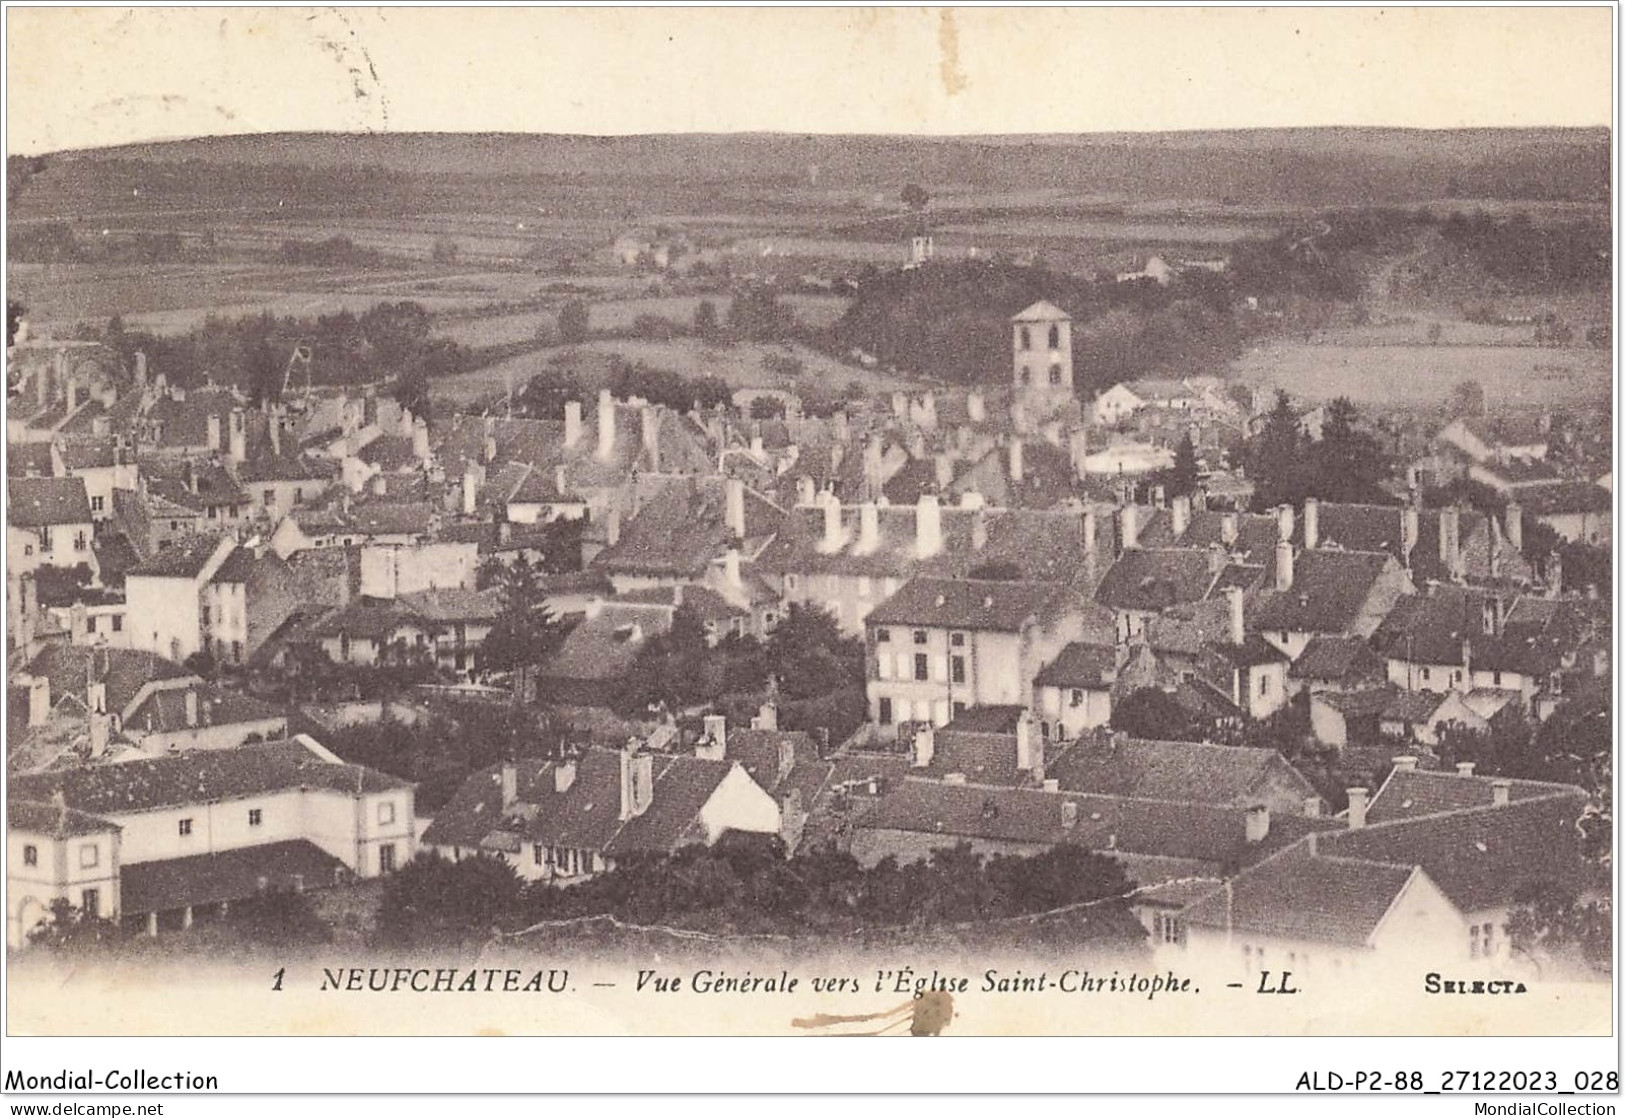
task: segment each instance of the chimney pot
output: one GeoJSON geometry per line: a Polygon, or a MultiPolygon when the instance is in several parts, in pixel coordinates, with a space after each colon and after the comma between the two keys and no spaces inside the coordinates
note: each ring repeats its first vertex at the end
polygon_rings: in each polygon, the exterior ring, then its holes
{"type": "Polygon", "coordinates": [[[1268,835],[1270,827],[1270,813],[1268,807],[1264,805],[1255,805],[1247,810],[1245,817],[1245,832],[1246,841],[1250,844],[1256,844],[1262,842],[1268,835]]]}
{"type": "Polygon", "coordinates": [[[1506,806],[1510,801],[1510,792],[1511,784],[1510,780],[1502,778],[1492,781],[1492,801],[1494,806],[1506,806]]]}
{"type": "Polygon", "coordinates": [[[502,764],[500,774],[502,805],[503,810],[507,810],[517,802],[517,770],[514,762],[508,761],[502,764]]]}
{"type": "Polygon", "coordinates": [[[1475,766],[1475,762],[1469,761],[1456,762],[1455,768],[1458,776],[1469,777],[1474,776],[1475,766]]]}
{"type": "Polygon", "coordinates": [[[1412,772],[1417,771],[1418,757],[1409,755],[1400,755],[1392,757],[1392,764],[1395,771],[1402,772],[1412,772]]]}

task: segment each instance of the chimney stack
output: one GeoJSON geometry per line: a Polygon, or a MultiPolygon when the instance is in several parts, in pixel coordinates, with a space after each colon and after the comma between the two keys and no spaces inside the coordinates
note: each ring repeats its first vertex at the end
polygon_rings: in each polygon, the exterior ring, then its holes
{"type": "Polygon", "coordinates": [[[184,711],[185,723],[188,728],[195,728],[198,724],[198,696],[195,689],[190,688],[184,692],[184,711]]]}
{"type": "Polygon", "coordinates": [[[246,444],[247,436],[245,411],[240,408],[233,408],[229,414],[229,459],[235,464],[240,464],[247,459],[246,444]]]}
{"type": "Polygon", "coordinates": [[[934,756],[934,727],[928,723],[916,730],[912,743],[912,768],[924,768],[929,766],[934,756]]]}
{"type": "Polygon", "coordinates": [[[946,453],[940,453],[935,456],[935,481],[939,492],[948,490],[953,480],[953,461],[950,455],[946,453]]]}
{"type": "Polygon", "coordinates": [[[1419,510],[1413,503],[1405,506],[1401,511],[1401,542],[1404,565],[1409,569],[1412,554],[1419,541],[1419,510]]]}
{"type": "Polygon", "coordinates": [[[1475,762],[1469,761],[1461,761],[1456,763],[1455,769],[1458,776],[1467,777],[1473,777],[1476,766],[1475,762]]]}
{"type": "Polygon", "coordinates": [[[1087,431],[1082,428],[1071,430],[1069,437],[1069,448],[1071,462],[1075,477],[1082,482],[1086,476],[1086,461],[1088,454],[1088,438],[1087,431]]]}
{"type": "Polygon", "coordinates": [[[1018,484],[1024,481],[1024,449],[1022,439],[1018,436],[1013,436],[1010,440],[1008,448],[1008,472],[1011,481],[1018,484]]]}
{"type": "Polygon", "coordinates": [[[973,550],[980,551],[986,547],[987,537],[986,510],[981,507],[975,507],[971,513],[971,537],[973,550]]]}
{"type": "Polygon", "coordinates": [[[28,724],[32,727],[42,725],[48,720],[52,705],[51,698],[51,690],[49,678],[43,675],[38,675],[31,678],[29,685],[29,713],[28,724]]]}
{"type": "Polygon", "coordinates": [[[1245,837],[1248,844],[1257,844],[1262,842],[1267,838],[1270,827],[1270,811],[1266,805],[1256,805],[1247,809],[1245,816],[1245,837]]]}
{"type": "Polygon", "coordinates": [[[967,417],[972,423],[980,424],[986,421],[985,397],[980,391],[972,391],[966,397],[966,407],[967,417]]]}
{"type": "Polygon", "coordinates": [[[1521,506],[1516,502],[1510,502],[1505,506],[1504,517],[1506,538],[1514,550],[1521,553],[1523,544],[1522,517],[1521,506]]]}
{"type": "Polygon", "coordinates": [[[1347,822],[1350,831],[1365,828],[1368,803],[1368,789],[1363,787],[1352,787],[1347,790],[1348,804],[1347,822]]]}
{"type": "Polygon", "coordinates": [[[219,453],[223,448],[222,423],[219,413],[209,413],[206,421],[208,450],[212,453],[219,453]]]}
{"type": "Polygon", "coordinates": [[[843,534],[841,504],[832,494],[826,493],[823,497],[823,509],[824,529],[821,550],[827,554],[839,551],[843,544],[843,534]]]}
{"type": "Polygon", "coordinates": [[[724,480],[725,512],[726,528],[737,539],[745,539],[746,533],[744,506],[744,484],[741,479],[729,477],[724,480]]]}
{"type": "Polygon", "coordinates": [[[1171,526],[1173,535],[1176,540],[1182,539],[1189,526],[1191,507],[1190,497],[1186,494],[1182,494],[1173,498],[1170,506],[1171,526]]]}
{"type": "Polygon", "coordinates": [[[860,528],[857,550],[864,553],[873,552],[878,546],[879,539],[878,520],[878,505],[872,501],[865,501],[859,506],[860,528]]]}
{"type": "Polygon", "coordinates": [[[427,461],[430,457],[430,442],[429,433],[426,421],[421,416],[413,419],[412,428],[413,451],[415,456],[420,462],[427,461]]]}
{"type": "Polygon", "coordinates": [[[578,774],[577,761],[572,757],[557,761],[554,766],[555,792],[561,794],[568,792],[573,785],[578,774]]]}
{"type": "Polygon", "coordinates": [[[1119,544],[1119,552],[1137,548],[1138,542],[1137,506],[1131,504],[1126,504],[1120,509],[1119,544]]]}
{"type": "Polygon", "coordinates": [[[1284,541],[1290,541],[1293,534],[1295,517],[1294,511],[1290,505],[1284,504],[1277,508],[1278,539],[1284,541]]]}
{"type": "Polygon", "coordinates": [[[461,483],[461,511],[464,516],[473,516],[477,508],[478,480],[472,468],[465,467],[461,483]]]}
{"type": "Polygon", "coordinates": [[[1459,510],[1454,507],[1440,508],[1438,516],[1439,532],[1439,560],[1447,578],[1454,580],[1460,577],[1459,518],[1459,510]]]}
{"type": "Polygon", "coordinates": [[[1085,556],[1092,559],[1095,554],[1097,543],[1097,513],[1093,505],[1087,505],[1083,511],[1082,516],[1082,525],[1083,545],[1085,556]]]}
{"type": "Polygon", "coordinates": [[[570,400],[565,403],[564,418],[565,429],[564,444],[566,448],[574,448],[579,444],[582,433],[582,403],[577,400],[570,400]]]}
{"type": "Polygon", "coordinates": [[[658,473],[661,469],[661,460],[659,440],[659,413],[655,404],[644,404],[640,409],[641,435],[644,451],[647,456],[650,471],[658,473]]]}
{"type": "Polygon", "coordinates": [[[1228,548],[1232,548],[1236,544],[1239,533],[1239,513],[1228,511],[1221,514],[1220,527],[1221,542],[1228,548]]]}
{"type": "Polygon", "coordinates": [[[918,500],[916,514],[916,556],[922,559],[932,557],[942,550],[941,512],[936,494],[922,494],[918,500]]]}
{"type": "Polygon", "coordinates": [[[1310,497],[1304,500],[1303,523],[1303,546],[1305,550],[1313,550],[1318,548],[1318,498],[1310,497]]]}
{"type": "Polygon", "coordinates": [[[621,752],[621,819],[631,819],[635,816],[641,816],[655,800],[655,757],[647,751],[639,751],[637,738],[631,738],[621,752]]]}
{"type": "Polygon", "coordinates": [[[724,577],[728,586],[737,589],[742,586],[742,579],[740,567],[740,553],[737,548],[729,547],[725,553],[724,558],[724,577]]]}
{"type": "Polygon", "coordinates": [[[620,516],[620,510],[618,506],[612,506],[607,510],[605,532],[607,545],[611,547],[618,545],[621,533],[620,516]]]}
{"type": "Polygon", "coordinates": [[[813,504],[816,493],[815,481],[809,476],[802,475],[797,478],[796,487],[796,505],[799,507],[813,504]]]}
{"type": "Polygon", "coordinates": [[[1494,806],[1505,806],[1509,804],[1511,783],[1508,779],[1498,778],[1492,781],[1492,802],[1494,806]]]}
{"type": "Polygon", "coordinates": [[[1294,574],[1292,544],[1285,538],[1281,538],[1276,545],[1275,586],[1278,591],[1285,591],[1290,590],[1293,584],[1294,574]]]}
{"type": "Polygon", "coordinates": [[[1245,643],[1244,610],[1244,593],[1241,587],[1227,587],[1225,593],[1229,609],[1229,638],[1232,645],[1239,646],[1245,643]]]}
{"type": "Polygon", "coordinates": [[[500,769],[501,805],[504,811],[512,807],[517,801],[517,770],[515,765],[511,760],[503,762],[500,769]]]}
{"type": "Polygon", "coordinates": [[[1317,795],[1312,795],[1305,798],[1303,815],[1307,818],[1318,818],[1321,814],[1321,798],[1317,795]]]}
{"type": "Polygon", "coordinates": [[[708,714],[703,719],[703,736],[701,744],[696,748],[696,756],[711,760],[721,761],[726,758],[727,736],[726,717],[720,714],[708,714]]]}
{"type": "Polygon", "coordinates": [[[1561,552],[1554,551],[1549,554],[1547,565],[1546,577],[1548,597],[1553,599],[1560,598],[1563,592],[1563,573],[1561,552]]]}
{"type": "Polygon", "coordinates": [[[614,398],[609,389],[605,388],[599,392],[597,424],[598,428],[598,440],[596,455],[599,461],[608,461],[613,457],[616,432],[616,419],[614,398]]]}
{"type": "Polygon", "coordinates": [[[1392,758],[1393,770],[1399,772],[1413,772],[1417,771],[1418,757],[1409,755],[1397,755],[1392,758]]]}

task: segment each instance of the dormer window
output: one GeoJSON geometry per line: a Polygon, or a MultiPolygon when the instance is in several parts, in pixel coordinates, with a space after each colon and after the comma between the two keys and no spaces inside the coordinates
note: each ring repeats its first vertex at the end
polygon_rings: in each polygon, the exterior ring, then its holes
{"type": "Polygon", "coordinates": [[[919,645],[923,645],[927,643],[928,638],[926,630],[914,630],[912,635],[914,644],[919,645]]]}

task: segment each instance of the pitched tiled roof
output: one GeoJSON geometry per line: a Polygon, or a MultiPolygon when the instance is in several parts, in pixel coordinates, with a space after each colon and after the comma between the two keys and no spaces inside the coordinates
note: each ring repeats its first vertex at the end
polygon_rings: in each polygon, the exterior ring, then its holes
{"type": "Polygon", "coordinates": [[[59,451],[64,467],[70,471],[112,467],[118,462],[118,440],[113,437],[94,437],[65,440],[59,445],[59,451]]]}
{"type": "Polygon", "coordinates": [[[1590,481],[1576,481],[1518,490],[1517,498],[1527,515],[1550,516],[1580,513],[1607,513],[1613,508],[1613,494],[1590,481]]]}
{"type": "Polygon", "coordinates": [[[621,819],[620,752],[592,747],[575,758],[576,774],[566,791],[558,792],[555,771],[561,763],[551,759],[523,758],[515,762],[517,798],[506,812],[502,806],[501,765],[475,773],[437,814],[422,838],[429,845],[480,847],[496,836],[571,849],[590,850],[612,855],[641,851],[665,853],[700,837],[699,813],[734,765],[732,761],[711,761],[684,754],[650,754],[654,781],[651,803],[643,815],[621,819]]]}
{"type": "Polygon", "coordinates": [[[1081,738],[1059,755],[1046,758],[1046,777],[1060,781],[1061,790],[1242,808],[1252,807],[1261,786],[1274,778],[1295,786],[1304,801],[1315,794],[1313,786],[1274,749],[1226,746],[1180,741],[1153,741],[1099,734],[1081,738]]]}
{"type": "MultiPolygon", "coordinates": [[[[1489,808],[1493,805],[1496,779],[1480,776],[1464,776],[1454,773],[1394,769],[1370,801],[1366,818],[1369,823],[1385,822],[1471,808],[1489,808]]],[[[1518,801],[1541,796],[1583,794],[1583,790],[1572,786],[1527,780],[1507,780],[1509,800],[1518,801]]]]}
{"type": "Polygon", "coordinates": [[[7,446],[7,477],[51,477],[55,471],[50,442],[40,441],[26,442],[9,442],[7,446]]]}
{"type": "Polygon", "coordinates": [[[1393,560],[1385,554],[1370,552],[1317,550],[1303,552],[1295,559],[1292,586],[1284,591],[1266,590],[1249,618],[1249,628],[1314,633],[1342,633],[1351,629],[1386,565],[1393,560]]]}
{"type": "Polygon", "coordinates": [[[473,590],[451,587],[412,592],[400,595],[398,600],[425,620],[438,623],[493,620],[499,615],[502,607],[502,597],[500,589],[473,590]]]}
{"type": "Polygon", "coordinates": [[[1241,864],[1262,857],[1309,833],[1342,825],[1333,819],[1276,815],[1263,842],[1248,843],[1244,810],[1198,804],[1009,787],[949,784],[923,780],[908,780],[881,797],[854,822],[858,828],[896,830],[1024,843],[1076,843],[1093,849],[1198,861],[1210,864],[1241,864]],[[1074,825],[1065,826],[1062,803],[1077,804],[1074,825]]]}
{"type": "Polygon", "coordinates": [[[672,611],[658,607],[612,606],[606,604],[597,616],[583,618],[576,622],[556,653],[540,667],[540,676],[553,679],[601,681],[624,677],[646,640],[669,629],[672,611]]]}
{"type": "Polygon", "coordinates": [[[1293,678],[1336,681],[1382,674],[1383,662],[1361,638],[1330,635],[1314,636],[1290,667],[1289,673],[1293,678]]]}
{"type": "Polygon", "coordinates": [[[104,819],[79,811],[51,804],[7,798],[7,828],[12,830],[51,835],[55,837],[67,837],[120,830],[118,826],[104,819]]]}
{"type": "Polygon", "coordinates": [[[1069,321],[1071,316],[1054,304],[1046,300],[1041,300],[1029,306],[1012,317],[1012,321],[1019,322],[1044,321],[1069,321]]]}
{"type": "Polygon", "coordinates": [[[408,783],[364,766],[329,762],[298,740],[240,746],[225,750],[197,750],[149,760],[135,760],[10,778],[7,795],[35,802],[49,802],[60,791],[69,807],[95,815],[113,815],[232,800],[310,786],[353,796],[410,787],[408,783]]]}
{"type": "Polygon", "coordinates": [[[816,761],[816,747],[807,732],[740,728],[730,728],[726,736],[726,760],[736,762],[761,786],[770,792],[776,792],[798,766],[816,761]]]}
{"type": "Polygon", "coordinates": [[[355,532],[368,535],[421,535],[429,532],[438,510],[430,502],[369,502],[353,506],[347,520],[347,527],[355,532]]]}
{"type": "Polygon", "coordinates": [[[78,477],[55,478],[51,477],[25,478],[12,477],[8,481],[7,519],[9,524],[23,528],[90,523],[91,513],[84,481],[78,477]]]}
{"type": "Polygon", "coordinates": [[[346,636],[353,640],[389,641],[402,629],[419,629],[424,627],[426,619],[404,601],[357,598],[346,605],[332,611],[310,626],[307,631],[313,637],[346,636]]]}
{"type": "Polygon", "coordinates": [[[1577,886],[1586,878],[1577,823],[1587,805],[1584,793],[1577,791],[1520,799],[1503,806],[1450,811],[1411,819],[1402,819],[1324,835],[1319,842],[1324,854],[1398,864],[1418,864],[1464,914],[1513,903],[1535,888],[1577,886]]]}
{"type": "Polygon", "coordinates": [[[359,459],[384,471],[396,471],[414,468],[420,463],[414,449],[413,437],[408,435],[381,435],[369,442],[356,454],[359,459]]]}
{"type": "Polygon", "coordinates": [[[199,537],[176,542],[167,548],[161,548],[145,561],[129,569],[128,575],[169,578],[196,578],[206,567],[220,543],[219,538],[199,537]]]}
{"type": "Polygon", "coordinates": [[[292,840],[207,854],[124,865],[120,871],[120,905],[128,913],[160,912],[247,899],[260,894],[262,882],[266,891],[277,892],[332,886],[348,878],[349,872],[343,863],[307,840],[292,840]]]}
{"type": "Polygon", "coordinates": [[[1216,577],[1205,552],[1185,549],[1152,549],[1132,548],[1125,551],[1107,571],[1096,591],[1096,600],[1110,608],[1156,611],[1178,604],[1198,601],[1206,596],[1216,577]]]}
{"type": "Polygon", "coordinates": [[[335,464],[301,455],[264,455],[243,461],[238,469],[239,479],[245,483],[272,481],[325,481],[333,478],[335,464]]]}
{"type": "Polygon", "coordinates": [[[1391,706],[1398,692],[1396,687],[1385,685],[1379,687],[1356,691],[1337,691],[1315,692],[1313,700],[1329,706],[1346,716],[1367,717],[1381,714],[1391,706]]]}
{"type": "Polygon", "coordinates": [[[1062,688],[1101,689],[1109,687],[1116,677],[1116,648],[1073,641],[1064,647],[1054,660],[1042,668],[1034,681],[1035,685],[1062,688]]]}
{"type": "Polygon", "coordinates": [[[1365,945],[1417,871],[1415,866],[1311,855],[1303,844],[1245,870],[1231,882],[1184,910],[1183,919],[1190,925],[1224,928],[1290,939],[1365,945]]]}
{"type": "Polygon", "coordinates": [[[1006,582],[914,578],[871,612],[866,622],[871,625],[911,625],[983,631],[1019,632],[1029,621],[1066,606],[1073,596],[1065,587],[1052,583],[1006,582]]]}
{"type": "Polygon", "coordinates": [[[263,723],[280,720],[286,722],[286,714],[282,709],[255,699],[206,685],[182,690],[178,689],[156,690],[126,715],[124,726],[133,733],[147,732],[166,733],[187,729],[186,696],[190,691],[198,695],[196,708],[199,726],[212,726],[263,723]]]}
{"type": "Polygon", "coordinates": [[[54,644],[46,647],[26,667],[26,674],[48,678],[53,702],[65,695],[75,695],[82,701],[86,700],[88,680],[95,679],[105,683],[109,711],[121,713],[145,685],[151,682],[194,678],[192,673],[179,664],[142,650],[93,648],[88,646],[54,644]]]}
{"type": "MultiPolygon", "coordinates": [[[[659,491],[645,500],[637,515],[622,525],[620,539],[593,559],[593,565],[615,573],[690,576],[702,575],[711,562],[739,541],[726,524],[725,491],[722,479],[677,478],[665,483],[659,491]]],[[[763,539],[776,533],[782,512],[747,486],[743,493],[745,539],[763,539]]]]}

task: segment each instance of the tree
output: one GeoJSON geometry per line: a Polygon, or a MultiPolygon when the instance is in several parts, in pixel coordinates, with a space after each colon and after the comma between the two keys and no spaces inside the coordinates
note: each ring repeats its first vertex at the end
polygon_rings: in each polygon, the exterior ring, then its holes
{"type": "Polygon", "coordinates": [[[422,305],[415,302],[404,301],[395,303],[380,303],[359,316],[359,327],[379,366],[387,373],[399,373],[427,342],[431,325],[428,313],[422,305]]]}
{"type": "Polygon", "coordinates": [[[60,896],[50,902],[48,919],[26,932],[29,945],[64,954],[87,954],[105,950],[121,941],[124,937],[116,923],[88,913],[60,896]]]}
{"type": "Polygon", "coordinates": [[[710,299],[702,300],[696,307],[693,318],[693,330],[696,336],[707,342],[717,339],[721,332],[721,325],[716,305],[710,299]]]}
{"type": "Polygon", "coordinates": [[[26,312],[26,307],[18,301],[7,299],[7,344],[8,348],[16,343],[18,333],[26,312]]]}
{"type": "Polygon", "coordinates": [[[1195,445],[1188,430],[1175,450],[1174,464],[1167,474],[1164,484],[1169,497],[1189,496],[1195,491],[1198,480],[1198,464],[1195,445]]]}
{"type": "Polygon", "coordinates": [[[756,420],[770,420],[783,419],[785,415],[785,405],[782,398],[764,395],[753,398],[750,403],[748,411],[749,418],[756,420]]]}
{"type": "Polygon", "coordinates": [[[1326,500],[1349,503],[1380,503],[1385,499],[1380,483],[1389,473],[1389,461],[1376,438],[1356,426],[1358,417],[1355,406],[1345,397],[1339,397],[1328,405],[1321,441],[1308,447],[1311,466],[1307,490],[1326,500]]]}
{"type": "Polygon", "coordinates": [[[1274,407],[1266,417],[1262,430],[1248,445],[1247,466],[1255,486],[1253,505],[1254,509],[1268,509],[1284,504],[1298,504],[1307,491],[1307,457],[1297,415],[1287,394],[1279,390],[1274,407]]]}
{"type": "Polygon", "coordinates": [[[771,288],[759,284],[750,286],[736,295],[729,311],[729,326],[735,337],[752,341],[775,341],[783,338],[794,328],[794,316],[790,309],[779,302],[777,296],[771,288]]]}
{"type": "Polygon", "coordinates": [[[765,656],[768,672],[780,681],[781,695],[792,700],[816,698],[855,685],[861,686],[864,679],[864,652],[861,640],[843,637],[833,616],[819,607],[793,602],[778,626],[766,641],[765,656]]]}
{"type": "Polygon", "coordinates": [[[916,213],[924,210],[929,203],[929,196],[922,186],[915,183],[909,183],[903,187],[900,196],[903,203],[911,211],[916,213]]]}
{"type": "Polygon", "coordinates": [[[1613,935],[1612,903],[1606,899],[1584,904],[1572,892],[1553,885],[1547,885],[1529,891],[1509,914],[1506,927],[1513,951],[1542,964],[1584,969],[1596,974],[1611,974],[1613,935]]]}
{"type": "Polygon", "coordinates": [[[491,935],[512,917],[523,885],[509,863],[498,857],[483,854],[453,862],[428,852],[422,852],[387,879],[377,921],[381,937],[393,944],[433,944],[491,935]]]}
{"type": "Polygon", "coordinates": [[[585,302],[579,299],[572,299],[562,306],[558,315],[558,333],[563,344],[576,345],[588,340],[590,324],[589,310],[585,302]]]}
{"type": "Polygon", "coordinates": [[[431,408],[431,395],[427,372],[422,364],[414,362],[403,369],[397,377],[393,389],[393,397],[400,406],[411,413],[414,418],[421,418],[427,423],[431,408]]]}
{"type": "Polygon", "coordinates": [[[1172,696],[1155,687],[1138,689],[1114,705],[1110,721],[1111,729],[1129,734],[1133,737],[1151,740],[1201,740],[1203,736],[1193,720],[1172,696]]]}
{"type": "Polygon", "coordinates": [[[511,671],[515,675],[514,698],[518,704],[529,700],[530,674],[537,665],[557,651],[568,631],[548,608],[534,568],[522,553],[502,573],[500,585],[501,609],[480,650],[481,665],[489,669],[511,671]]]}
{"type": "Polygon", "coordinates": [[[1465,380],[1457,383],[1453,388],[1451,399],[1451,412],[1456,417],[1472,417],[1486,415],[1486,403],[1484,390],[1482,384],[1475,380],[1465,380]]]}

